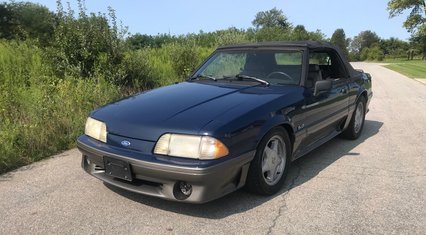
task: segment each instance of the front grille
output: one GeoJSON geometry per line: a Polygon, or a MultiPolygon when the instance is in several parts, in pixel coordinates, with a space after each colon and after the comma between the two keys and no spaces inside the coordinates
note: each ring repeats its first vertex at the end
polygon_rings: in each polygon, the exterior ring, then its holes
{"type": "Polygon", "coordinates": [[[96,165],[95,164],[94,170],[97,171],[104,171],[105,169],[103,167],[96,165]]]}

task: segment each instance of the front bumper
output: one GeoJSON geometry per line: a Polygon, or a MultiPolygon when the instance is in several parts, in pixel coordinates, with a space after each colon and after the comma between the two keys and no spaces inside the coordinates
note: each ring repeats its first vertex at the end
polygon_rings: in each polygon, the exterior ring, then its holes
{"type": "MultiPolygon", "coordinates": [[[[95,141],[88,137],[83,135],[77,139],[77,147],[82,153],[82,167],[86,172],[103,181],[114,186],[138,193],[162,198],[170,200],[180,201],[192,203],[204,203],[213,200],[236,190],[244,186],[250,162],[254,156],[254,151],[230,159],[208,167],[176,165],[177,164],[167,164],[143,160],[145,154],[137,153],[123,149],[115,148],[99,142],[95,141]],[[108,157],[123,160],[129,163],[132,170],[133,181],[130,182],[114,178],[105,174],[103,157],[108,157]],[[176,194],[176,186],[181,182],[185,182],[192,185],[192,194],[188,197],[184,199],[180,199],[176,194]]],[[[147,159],[154,157],[150,155],[145,158],[147,159]]]]}

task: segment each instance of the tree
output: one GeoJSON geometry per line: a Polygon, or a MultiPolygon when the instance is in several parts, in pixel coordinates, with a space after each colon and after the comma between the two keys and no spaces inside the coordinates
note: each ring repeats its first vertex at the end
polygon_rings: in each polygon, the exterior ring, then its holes
{"type": "Polygon", "coordinates": [[[309,38],[309,33],[305,28],[303,25],[298,25],[293,29],[292,36],[292,40],[308,40],[309,38]]]}
{"type": "Polygon", "coordinates": [[[350,44],[350,51],[354,56],[357,59],[359,59],[360,54],[363,49],[365,48],[369,48],[380,42],[380,38],[379,37],[376,33],[369,30],[368,30],[360,32],[357,36],[355,36],[350,44]]]}
{"type": "Polygon", "coordinates": [[[346,57],[348,57],[348,48],[347,50],[348,45],[348,41],[346,38],[346,36],[344,30],[340,28],[341,29],[336,29],[332,36],[330,40],[331,43],[337,46],[342,50],[346,57]]]}
{"type": "Polygon", "coordinates": [[[15,29],[13,20],[14,20],[12,11],[7,3],[1,3],[0,6],[0,38],[10,39],[13,38],[14,34],[14,29],[15,29]]]}
{"type": "Polygon", "coordinates": [[[0,22],[1,26],[0,31],[0,37],[8,39],[19,39],[23,40],[30,39],[34,39],[39,41],[42,46],[47,45],[52,40],[55,24],[55,15],[46,7],[38,4],[27,2],[12,2],[8,4],[4,3],[0,5],[0,22]]]}
{"type": "Polygon", "coordinates": [[[124,50],[123,39],[126,34],[126,30],[118,27],[114,10],[109,8],[108,15],[99,13],[86,13],[83,0],[78,0],[78,15],[70,8],[66,11],[64,11],[61,0],[57,0],[58,10],[57,14],[59,23],[55,30],[54,39],[50,51],[51,59],[55,64],[54,68],[57,75],[63,77],[70,75],[86,78],[90,78],[98,73],[119,84],[128,85],[129,81],[121,73],[120,67],[124,54],[124,50]]]}
{"type": "Polygon", "coordinates": [[[380,40],[379,45],[380,49],[383,51],[384,55],[389,56],[395,58],[399,58],[404,57],[407,55],[407,51],[411,48],[410,47],[409,43],[398,39],[393,37],[392,37],[388,39],[384,39],[380,40]]]}
{"type": "Polygon", "coordinates": [[[283,11],[278,9],[274,7],[273,9],[266,11],[262,11],[257,13],[254,20],[252,22],[253,26],[257,29],[264,28],[274,28],[287,29],[291,28],[291,24],[289,23],[287,18],[283,13],[283,11]]]}
{"type": "Polygon", "coordinates": [[[279,28],[275,27],[266,27],[260,29],[255,32],[255,41],[259,42],[266,41],[286,41],[291,40],[291,30],[283,30],[279,28]]]}
{"type": "MultiPolygon", "coordinates": [[[[164,44],[178,41],[178,37],[168,34],[159,34],[154,36],[145,34],[144,34],[137,33],[128,37],[127,36],[126,43],[134,50],[141,49],[146,47],[159,48],[164,44]]],[[[201,33],[196,36],[200,36],[205,34],[201,32],[200,32],[201,33]]]]}
{"type": "MultiPolygon", "coordinates": [[[[422,59],[425,59],[425,50],[426,38],[423,33],[418,33],[420,32],[413,34],[409,40],[410,42],[410,46],[412,53],[411,59],[413,59],[414,54],[418,54],[418,52],[423,52],[423,56],[422,59]]],[[[426,29],[422,29],[425,30],[426,30],[426,29]]]]}
{"type": "Polygon", "coordinates": [[[379,48],[380,47],[376,45],[370,48],[368,47],[363,48],[362,52],[361,50],[360,58],[362,61],[367,60],[372,60],[381,61],[384,59],[384,55],[382,50],[379,48]]]}
{"type": "MultiPolygon", "coordinates": [[[[249,42],[245,30],[241,30],[236,28],[227,28],[229,29],[216,31],[214,34],[215,36],[214,38],[215,42],[214,46],[219,45],[219,46],[224,45],[239,44],[237,43],[249,42]]],[[[198,40],[198,44],[204,46],[212,46],[205,43],[204,44],[200,44],[200,40],[198,40]]]]}
{"type": "Polygon", "coordinates": [[[406,21],[402,24],[407,30],[408,32],[412,33],[412,37],[415,37],[417,41],[418,41],[422,44],[423,58],[421,59],[426,59],[426,16],[425,18],[426,12],[426,2],[423,0],[390,0],[388,3],[388,10],[391,18],[399,15],[408,10],[411,10],[409,16],[408,14],[406,21]]]}

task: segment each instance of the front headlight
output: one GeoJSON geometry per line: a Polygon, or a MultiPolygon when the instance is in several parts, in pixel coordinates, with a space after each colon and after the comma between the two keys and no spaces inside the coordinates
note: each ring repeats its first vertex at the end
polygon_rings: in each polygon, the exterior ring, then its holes
{"type": "Polygon", "coordinates": [[[205,136],[182,135],[180,134],[165,134],[160,137],[155,146],[154,151],[155,154],[198,159],[216,159],[225,156],[229,154],[228,148],[221,142],[213,137],[205,136]]]}
{"type": "Polygon", "coordinates": [[[90,117],[88,117],[86,122],[85,129],[85,134],[93,138],[103,142],[106,143],[107,136],[106,125],[106,124],[102,122],[97,120],[90,117]]]}

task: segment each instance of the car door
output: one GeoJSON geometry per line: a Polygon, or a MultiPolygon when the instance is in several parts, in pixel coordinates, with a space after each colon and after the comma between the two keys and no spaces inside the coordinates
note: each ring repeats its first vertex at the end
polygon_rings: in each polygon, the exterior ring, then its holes
{"type": "Polygon", "coordinates": [[[328,137],[336,136],[343,121],[348,114],[348,104],[349,100],[348,91],[348,78],[346,70],[337,54],[327,51],[322,51],[318,52],[310,52],[310,71],[306,80],[312,79],[314,72],[311,67],[318,65],[320,71],[317,72],[321,75],[315,75],[314,81],[309,81],[312,87],[306,87],[304,104],[302,107],[304,114],[304,128],[306,128],[306,137],[304,141],[304,145],[307,148],[323,140],[328,140],[328,137]],[[331,83],[331,90],[314,95],[315,83],[321,80],[329,80],[331,83]]]}

